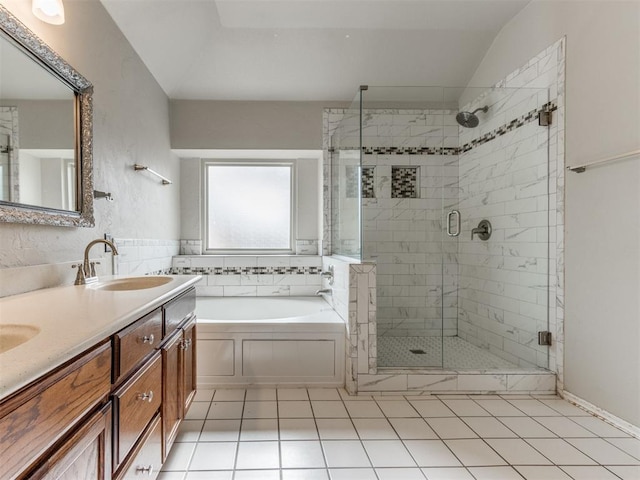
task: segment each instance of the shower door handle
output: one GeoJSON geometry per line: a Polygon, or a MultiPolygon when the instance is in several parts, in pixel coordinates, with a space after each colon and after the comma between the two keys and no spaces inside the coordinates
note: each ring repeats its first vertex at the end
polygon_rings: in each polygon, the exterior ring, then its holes
{"type": "Polygon", "coordinates": [[[461,228],[461,221],[460,212],[457,210],[453,210],[447,213],[447,235],[451,237],[455,237],[459,236],[461,228]],[[456,214],[456,231],[452,233],[451,226],[451,217],[456,214]]]}

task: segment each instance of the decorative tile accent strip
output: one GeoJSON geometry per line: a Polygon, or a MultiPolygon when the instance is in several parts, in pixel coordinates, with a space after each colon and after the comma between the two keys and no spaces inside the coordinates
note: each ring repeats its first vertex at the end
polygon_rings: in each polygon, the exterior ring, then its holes
{"type": "Polygon", "coordinates": [[[362,185],[362,198],[376,198],[375,191],[375,167],[371,166],[364,167],[363,165],[362,170],[362,179],[361,177],[362,185]]]}
{"type": "Polygon", "coordinates": [[[174,267],[170,269],[170,274],[179,275],[183,274],[216,275],[317,275],[321,273],[322,267],[307,267],[277,266],[275,267],[174,267]]]}
{"type": "Polygon", "coordinates": [[[394,155],[457,155],[459,152],[459,148],[455,147],[362,147],[363,154],[394,155]]]}
{"type": "Polygon", "coordinates": [[[418,198],[417,192],[418,192],[418,167],[392,166],[392,174],[391,197],[394,198],[418,198]]]}

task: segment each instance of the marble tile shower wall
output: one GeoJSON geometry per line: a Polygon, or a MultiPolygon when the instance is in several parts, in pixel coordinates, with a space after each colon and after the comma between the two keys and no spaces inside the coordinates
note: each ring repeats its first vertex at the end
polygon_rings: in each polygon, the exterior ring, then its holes
{"type": "Polygon", "coordinates": [[[459,154],[460,184],[460,201],[457,207],[462,213],[462,234],[459,239],[459,308],[458,335],[470,342],[487,349],[500,357],[522,366],[543,366],[557,372],[561,385],[562,315],[562,292],[558,285],[562,275],[562,229],[563,142],[564,72],[564,40],[560,40],[496,85],[496,89],[490,91],[461,108],[470,111],[487,104],[490,108],[477,129],[460,129],[460,146],[498,135],[492,140],[459,154]],[[468,232],[484,218],[490,219],[494,230],[489,242],[470,239],[468,232]],[[550,128],[539,126],[536,117],[528,114],[542,108],[546,103],[553,112],[554,120],[550,128]],[[537,331],[551,330],[554,338],[552,348],[537,345],[537,331]],[[518,118],[517,128],[502,134],[500,128],[518,118]],[[506,94],[501,87],[521,87],[506,94]]]}
{"type": "Polygon", "coordinates": [[[118,249],[119,255],[115,257],[116,267],[116,273],[120,275],[137,275],[160,274],[171,274],[172,258],[179,253],[180,242],[176,240],[146,239],[137,239],[115,238],[114,243],[118,249]]]}
{"type": "Polygon", "coordinates": [[[203,274],[203,280],[196,285],[196,295],[201,296],[313,296],[321,286],[322,257],[317,256],[178,256],[173,258],[172,274],[203,274]]]}

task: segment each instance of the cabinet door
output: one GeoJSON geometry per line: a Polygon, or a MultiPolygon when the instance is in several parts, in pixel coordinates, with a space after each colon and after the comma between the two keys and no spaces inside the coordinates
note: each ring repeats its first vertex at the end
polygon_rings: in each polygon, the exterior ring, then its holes
{"type": "Polygon", "coordinates": [[[79,427],[65,442],[61,444],[29,478],[34,479],[59,480],[111,480],[111,474],[111,402],[97,412],[79,427]]]}
{"type": "Polygon", "coordinates": [[[182,343],[182,331],[178,330],[165,344],[162,348],[162,369],[163,379],[162,392],[163,390],[162,403],[163,439],[163,462],[164,462],[175,439],[182,415],[183,403],[182,404],[183,375],[181,367],[182,343]]]}
{"type": "Polygon", "coordinates": [[[183,400],[183,419],[192,402],[196,392],[196,322],[194,316],[183,328],[183,365],[184,377],[183,400]]]}

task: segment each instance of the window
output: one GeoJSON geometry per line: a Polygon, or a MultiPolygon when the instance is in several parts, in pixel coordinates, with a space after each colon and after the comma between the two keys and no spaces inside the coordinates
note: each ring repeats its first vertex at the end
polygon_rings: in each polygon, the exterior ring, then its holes
{"type": "Polygon", "coordinates": [[[292,245],[293,221],[293,194],[294,164],[290,162],[249,161],[241,162],[216,162],[208,161],[204,163],[205,195],[205,206],[206,252],[214,253],[290,253],[294,250],[292,245]]]}

